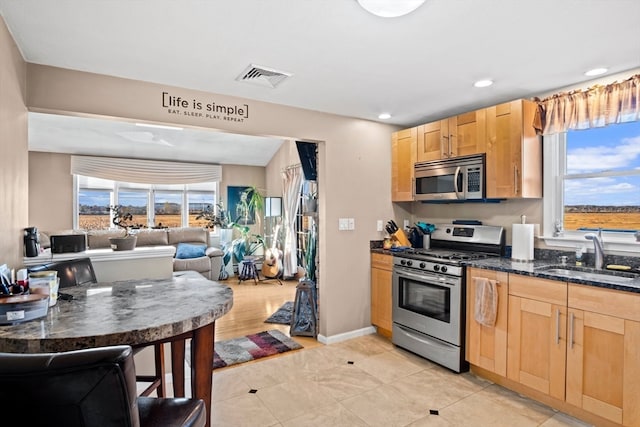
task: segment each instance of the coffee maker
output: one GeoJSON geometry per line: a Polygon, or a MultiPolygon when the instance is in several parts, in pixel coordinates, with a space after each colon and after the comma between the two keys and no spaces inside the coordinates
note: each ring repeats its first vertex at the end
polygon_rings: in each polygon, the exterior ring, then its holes
{"type": "Polygon", "coordinates": [[[36,227],[29,227],[24,229],[24,239],[25,257],[35,257],[39,255],[40,249],[39,235],[36,227]]]}

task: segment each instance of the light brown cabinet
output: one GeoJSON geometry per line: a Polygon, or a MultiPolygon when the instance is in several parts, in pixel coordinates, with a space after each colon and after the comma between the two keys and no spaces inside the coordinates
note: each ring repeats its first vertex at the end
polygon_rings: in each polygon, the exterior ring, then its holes
{"type": "Polygon", "coordinates": [[[417,128],[412,128],[399,131],[392,134],[392,181],[391,185],[392,191],[391,198],[393,202],[408,201],[413,201],[414,164],[416,163],[416,152],[417,128]]]}
{"type": "Polygon", "coordinates": [[[392,274],[393,256],[391,255],[376,253],[371,253],[371,323],[378,327],[378,333],[391,338],[392,324],[392,274]]]}
{"type": "Polygon", "coordinates": [[[507,358],[507,338],[508,278],[509,273],[483,269],[467,268],[467,317],[466,358],[470,363],[502,376],[506,376],[507,358]],[[496,322],[494,327],[485,326],[475,321],[474,316],[476,296],[474,277],[483,277],[497,282],[498,300],[496,322]]]}
{"type": "Polygon", "coordinates": [[[640,294],[568,284],[568,333],[566,402],[624,426],[640,426],[640,360],[640,294]]]}
{"type": "Polygon", "coordinates": [[[566,343],[567,283],[518,275],[510,274],[509,279],[507,373],[508,378],[557,399],[564,400],[565,389],[566,343]]]}
{"type": "Polygon", "coordinates": [[[600,425],[640,426],[640,407],[637,403],[640,393],[640,294],[488,270],[467,268],[467,360],[473,365],[504,378],[504,382],[498,378],[494,380],[525,394],[541,399],[546,403],[600,425]],[[491,278],[500,282],[496,328],[481,327],[473,318],[475,295],[472,278],[477,276],[491,278]],[[506,322],[500,321],[504,309],[508,314],[506,322]]]}
{"type": "Polygon", "coordinates": [[[454,157],[485,153],[486,114],[485,110],[477,110],[419,126],[418,130],[417,151],[417,162],[445,159],[454,157]]]}
{"type": "Polygon", "coordinates": [[[542,198],[542,145],[541,138],[534,132],[533,121],[536,109],[536,103],[522,99],[486,108],[486,198],[542,198]]]}

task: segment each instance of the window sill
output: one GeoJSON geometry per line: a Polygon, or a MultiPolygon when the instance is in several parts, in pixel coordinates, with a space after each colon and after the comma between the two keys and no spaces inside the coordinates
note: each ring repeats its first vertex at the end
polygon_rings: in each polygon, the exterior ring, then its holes
{"type": "MultiPolygon", "coordinates": [[[[603,233],[603,244],[605,252],[612,252],[621,253],[625,255],[640,256],[640,242],[636,241],[635,237],[631,234],[623,233],[603,233]]],[[[589,252],[593,252],[593,242],[589,241],[584,238],[585,232],[564,232],[562,236],[541,236],[540,238],[548,246],[574,249],[577,247],[586,247],[589,252]]]]}

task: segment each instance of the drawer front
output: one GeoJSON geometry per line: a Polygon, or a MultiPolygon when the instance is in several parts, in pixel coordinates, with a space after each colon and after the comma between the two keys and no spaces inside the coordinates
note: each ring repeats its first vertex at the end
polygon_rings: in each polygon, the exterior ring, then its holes
{"type": "Polygon", "coordinates": [[[568,307],[592,312],[640,322],[640,294],[631,292],[612,290],[577,284],[569,284],[568,299],[568,307]]]}

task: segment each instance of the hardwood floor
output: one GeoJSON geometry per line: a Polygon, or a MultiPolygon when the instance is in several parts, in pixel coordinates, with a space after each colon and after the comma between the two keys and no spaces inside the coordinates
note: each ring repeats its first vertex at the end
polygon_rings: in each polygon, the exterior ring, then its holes
{"type": "MultiPolygon", "coordinates": [[[[237,276],[221,282],[233,289],[234,295],[234,304],[231,310],[216,321],[215,340],[219,341],[239,337],[272,329],[277,329],[289,337],[289,325],[267,323],[263,322],[287,301],[294,301],[296,292],[297,279],[293,280],[283,281],[281,286],[276,280],[261,281],[257,284],[252,280],[243,281],[239,283],[237,276]]],[[[306,349],[323,345],[313,337],[295,336],[292,338],[301,344],[306,349]]]]}

